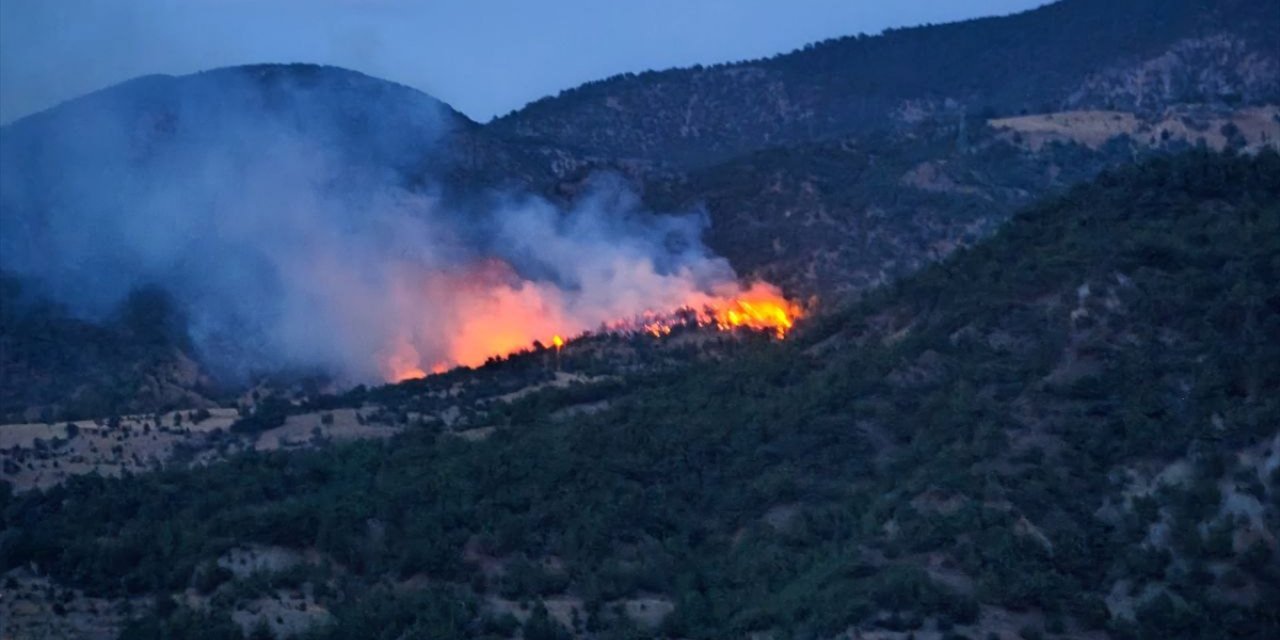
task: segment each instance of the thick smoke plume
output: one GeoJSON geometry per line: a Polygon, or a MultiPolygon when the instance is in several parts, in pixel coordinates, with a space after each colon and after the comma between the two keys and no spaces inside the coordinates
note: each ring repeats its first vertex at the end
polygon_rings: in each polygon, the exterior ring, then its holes
{"type": "Polygon", "coordinates": [[[702,217],[649,214],[618,182],[602,178],[567,211],[528,195],[491,196],[488,206],[454,210],[424,187],[404,188],[408,172],[422,185],[434,166],[447,165],[448,139],[457,123],[448,109],[426,98],[369,94],[362,76],[324,69],[301,84],[272,67],[258,72],[218,72],[177,79],[155,79],[101,94],[4,129],[0,268],[38,282],[49,295],[87,316],[104,315],[137,285],[159,285],[171,292],[190,318],[190,333],[203,359],[224,375],[296,367],[322,369],[353,381],[394,379],[453,364],[478,364],[488,357],[653,310],[668,310],[740,291],[729,263],[710,254],[700,241],[702,217]]]}

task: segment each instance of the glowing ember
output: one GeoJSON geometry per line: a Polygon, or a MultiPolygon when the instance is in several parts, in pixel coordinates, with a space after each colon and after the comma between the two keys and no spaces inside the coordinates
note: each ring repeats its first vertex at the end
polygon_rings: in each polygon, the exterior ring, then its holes
{"type": "Polygon", "coordinates": [[[645,312],[633,322],[622,321],[610,323],[606,327],[611,331],[624,333],[641,331],[655,337],[669,336],[676,326],[697,326],[729,331],[739,328],[773,332],[778,339],[784,339],[798,318],[802,317],[804,311],[799,305],[784,298],[776,288],[765,283],[756,283],[744,292],[740,291],[735,295],[722,297],[702,296],[696,302],[664,314],[645,312]]]}
{"type": "Polygon", "coordinates": [[[660,322],[652,322],[644,324],[644,331],[649,334],[655,337],[662,337],[670,334],[673,328],[668,324],[660,322]]]}

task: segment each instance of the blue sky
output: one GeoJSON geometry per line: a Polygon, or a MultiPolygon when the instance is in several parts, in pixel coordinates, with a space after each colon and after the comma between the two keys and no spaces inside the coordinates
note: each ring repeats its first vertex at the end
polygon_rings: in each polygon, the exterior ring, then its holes
{"type": "Polygon", "coordinates": [[[387,0],[0,0],[0,124],[68,99],[129,78],[150,73],[186,73],[222,66],[259,62],[313,62],[343,66],[419,88],[447,102],[476,120],[484,121],[559,90],[618,73],[755,58],[790,50],[812,41],[860,32],[872,34],[887,28],[1017,12],[1044,4],[1044,0],[657,0],[437,0],[428,3],[387,0]]]}

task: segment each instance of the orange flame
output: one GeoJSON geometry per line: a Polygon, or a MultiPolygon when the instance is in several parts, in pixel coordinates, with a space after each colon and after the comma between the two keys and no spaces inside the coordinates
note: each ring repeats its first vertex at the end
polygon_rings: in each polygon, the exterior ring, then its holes
{"type": "Polygon", "coordinates": [[[384,377],[392,382],[425,377],[428,370],[436,374],[454,366],[479,366],[492,357],[510,355],[530,348],[534,343],[549,344],[558,351],[567,343],[565,335],[574,336],[596,327],[619,333],[646,333],[658,338],[670,335],[676,326],[695,326],[730,331],[741,328],[771,332],[779,339],[785,338],[804,309],[785,298],[777,287],[760,281],[744,289],[735,283],[723,284],[715,293],[691,292],[683,302],[664,312],[645,311],[631,319],[600,322],[598,318],[575,317],[563,291],[551,284],[520,280],[508,264],[492,259],[461,272],[418,274],[420,289],[411,293],[441,302],[441,314],[428,321],[424,319],[405,327],[401,338],[380,353],[384,377]]]}
{"type": "Polygon", "coordinates": [[[742,295],[711,306],[716,327],[722,330],[730,330],[741,327],[752,329],[773,331],[778,339],[784,339],[788,331],[793,328],[795,320],[801,317],[803,312],[799,305],[785,299],[775,287],[762,283],[756,283],[742,295]]]}
{"type": "Polygon", "coordinates": [[[699,295],[695,300],[673,312],[665,313],[645,312],[634,322],[621,321],[607,324],[609,330],[619,332],[634,331],[633,327],[655,337],[669,336],[676,326],[691,325],[729,331],[740,328],[773,332],[778,339],[784,339],[804,312],[801,306],[786,299],[776,287],[758,281],[745,291],[731,291],[719,296],[699,295]]]}

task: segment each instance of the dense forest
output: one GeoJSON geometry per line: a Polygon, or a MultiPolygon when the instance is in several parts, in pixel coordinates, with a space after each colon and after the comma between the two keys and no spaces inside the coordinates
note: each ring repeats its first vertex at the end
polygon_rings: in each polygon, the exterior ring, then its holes
{"type": "MultiPolygon", "coordinates": [[[[1119,638],[1280,637],[1280,568],[1273,541],[1280,528],[1280,471],[1265,462],[1280,416],[1280,157],[1268,150],[1252,157],[1197,151],[1122,168],[1020,212],[991,238],[812,321],[784,342],[745,339],[724,358],[691,358],[681,366],[638,370],[608,383],[533,393],[488,409],[489,436],[463,439],[437,422],[414,422],[395,438],[291,453],[248,453],[223,463],[116,479],[82,476],[54,488],[15,494],[0,487],[0,568],[35,567],[64,585],[138,604],[124,638],[241,638],[231,618],[241,601],[283,588],[301,588],[332,614],[331,622],[308,632],[312,638],[504,637],[709,638],[765,633],[781,638],[833,637],[848,630],[935,631],[946,637],[986,637],[997,613],[1022,621],[1024,638],[1072,636],[1099,629],[1119,638]],[[316,561],[240,576],[221,568],[219,557],[250,543],[314,552],[316,561]],[[628,614],[627,602],[669,602],[670,612],[652,619],[628,614]],[[602,399],[602,411],[563,416],[564,405],[602,399]],[[497,599],[520,603],[521,617],[494,608],[497,599]],[[548,609],[575,602],[568,624],[548,609]]],[[[410,414],[424,383],[410,383],[333,398],[333,404],[376,402],[392,413],[410,414]]]]}

